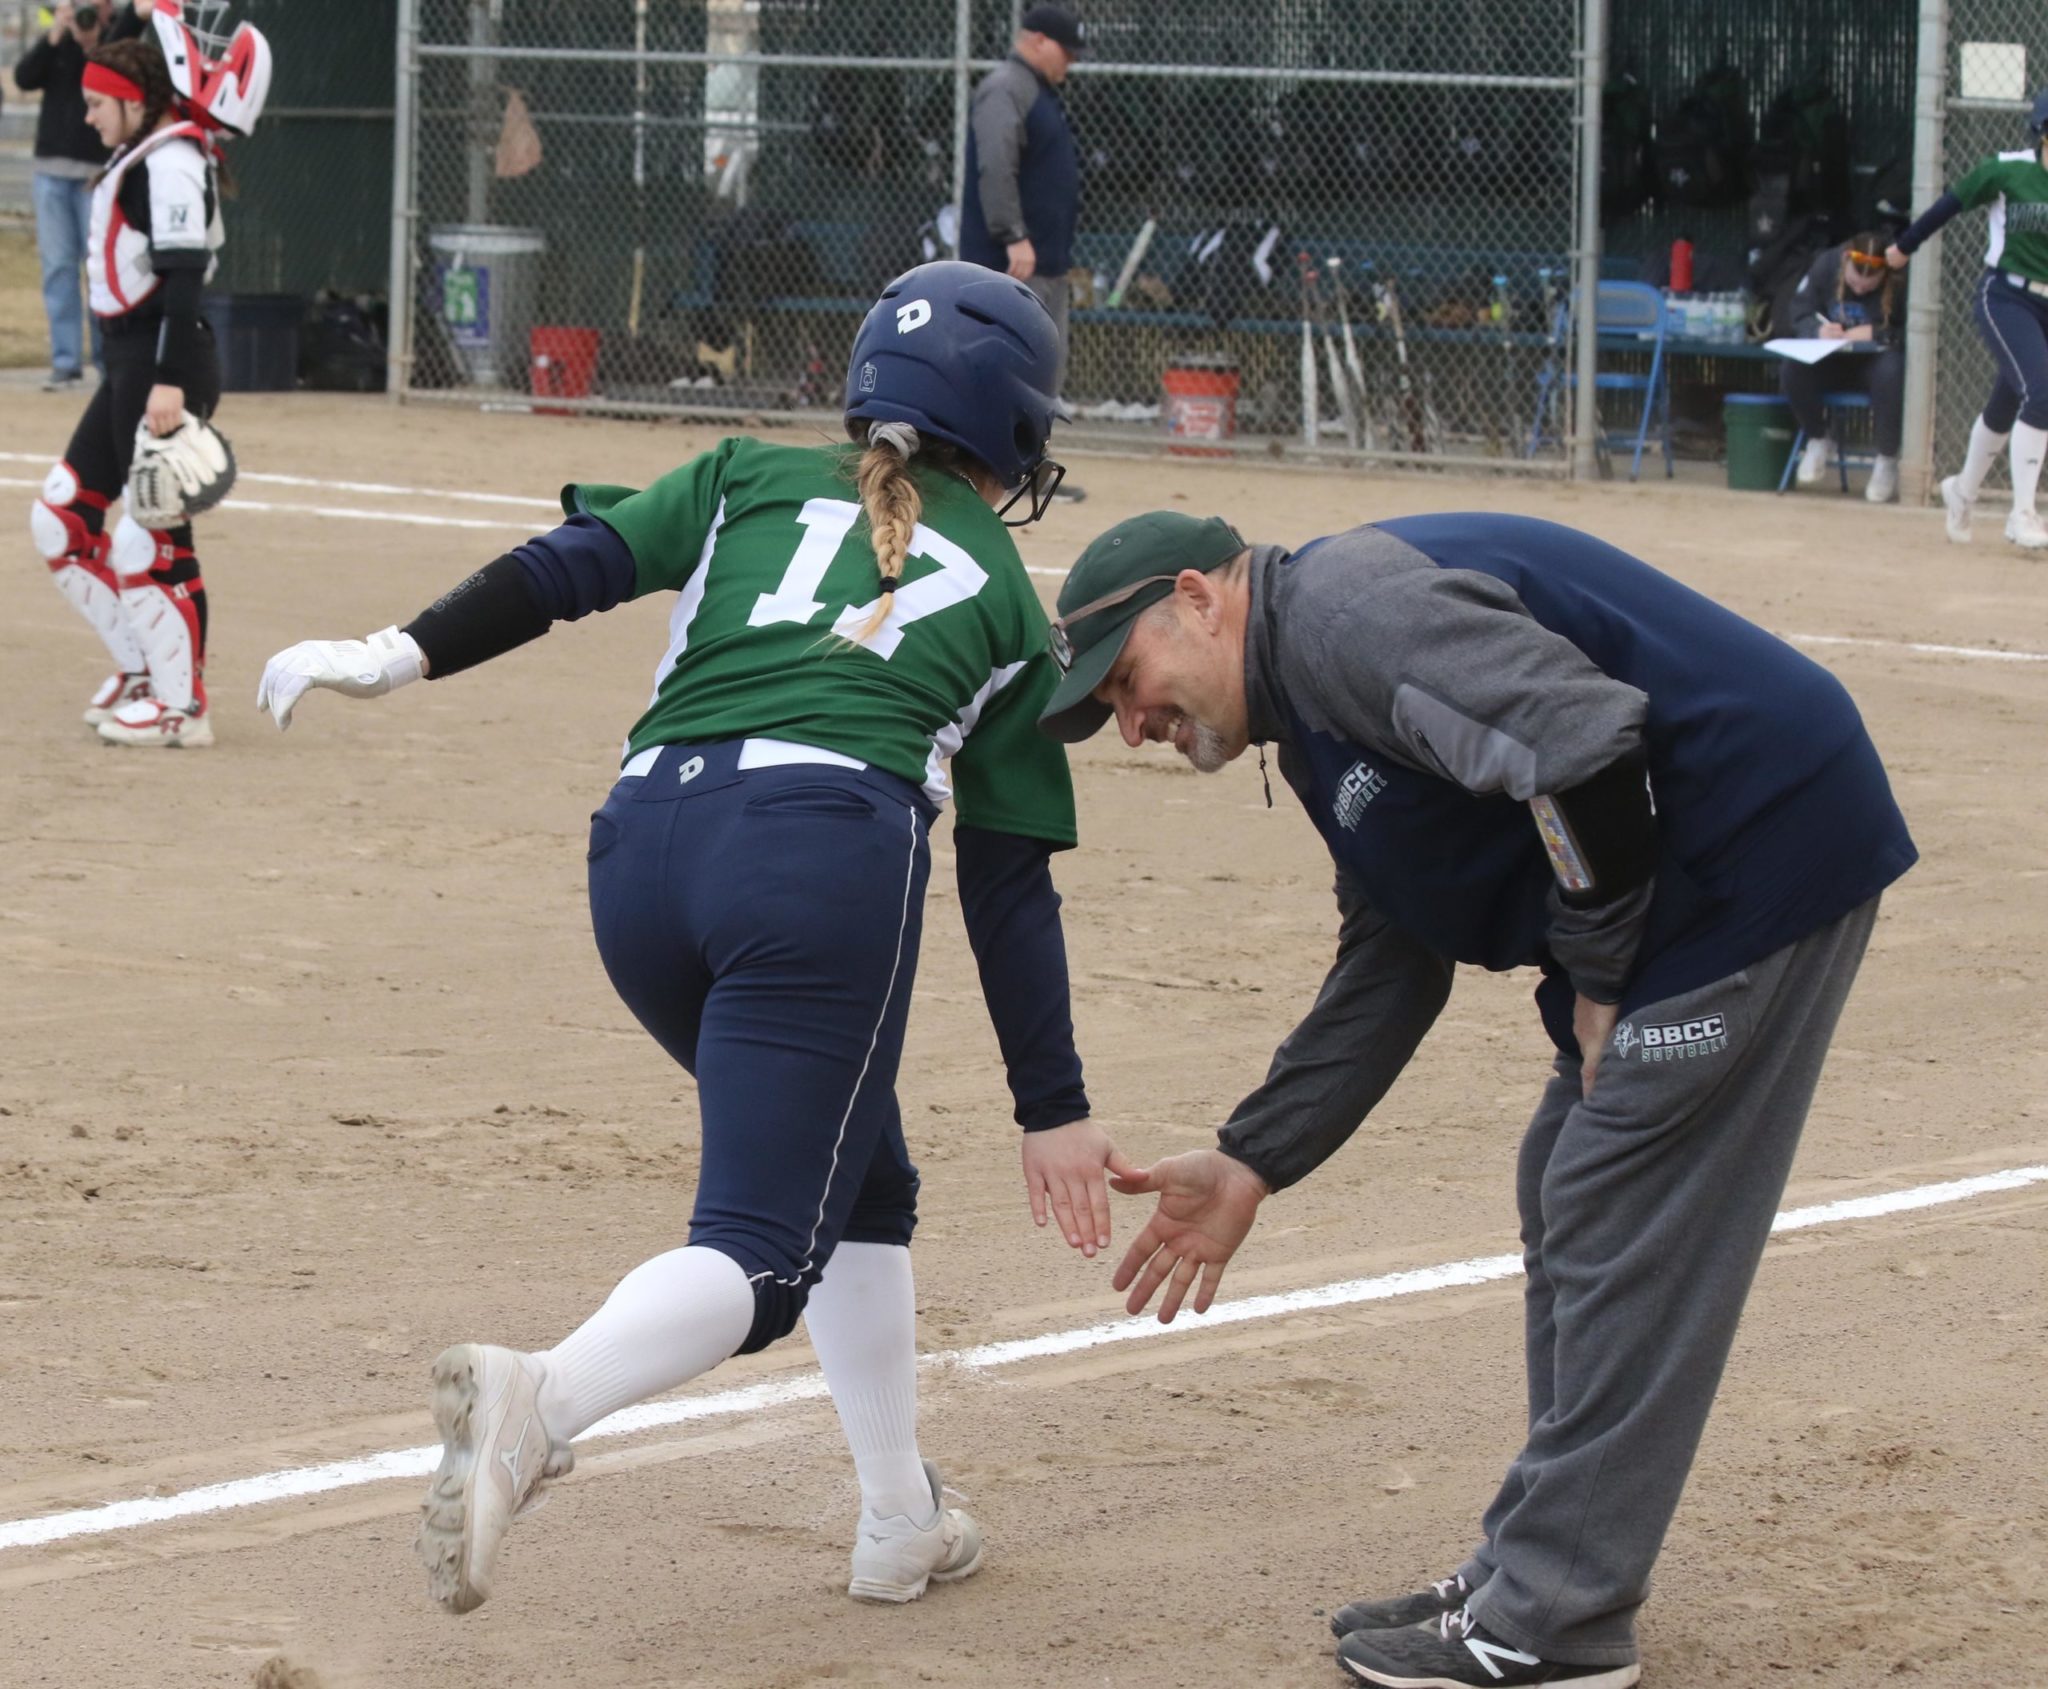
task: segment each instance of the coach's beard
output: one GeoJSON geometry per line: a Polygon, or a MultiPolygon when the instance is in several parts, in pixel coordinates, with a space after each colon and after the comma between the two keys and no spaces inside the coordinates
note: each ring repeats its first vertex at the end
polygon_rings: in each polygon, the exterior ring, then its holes
{"type": "Polygon", "coordinates": [[[1222,771],[1232,759],[1228,742],[1221,733],[1204,723],[1184,715],[1180,728],[1174,736],[1176,747],[1199,773],[1211,774],[1222,771]]]}

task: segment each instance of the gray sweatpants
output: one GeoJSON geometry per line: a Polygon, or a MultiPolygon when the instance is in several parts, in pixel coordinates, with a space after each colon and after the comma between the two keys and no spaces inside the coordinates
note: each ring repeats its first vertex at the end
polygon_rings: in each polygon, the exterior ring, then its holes
{"type": "Polygon", "coordinates": [[[1035,274],[1024,283],[1038,298],[1052,316],[1059,336],[1060,358],[1056,396],[1064,396],[1070,344],[1070,282],[1067,274],[1063,272],[1053,276],[1035,274]]]}
{"type": "Polygon", "coordinates": [[[1479,1589],[1470,1606],[1488,1630],[1549,1660],[1618,1665],[1637,1658],[1633,1622],[1692,1463],[1793,1159],[1827,1049],[1876,919],[1877,900],[1735,975],[1631,1014],[1604,1055],[1591,1100],[1581,1098],[1578,1061],[1560,1057],[1522,1145],[1517,1184],[1526,1270],[1525,1319],[1529,1436],[1483,1520],[1484,1541],[1462,1572],[1479,1589]]]}

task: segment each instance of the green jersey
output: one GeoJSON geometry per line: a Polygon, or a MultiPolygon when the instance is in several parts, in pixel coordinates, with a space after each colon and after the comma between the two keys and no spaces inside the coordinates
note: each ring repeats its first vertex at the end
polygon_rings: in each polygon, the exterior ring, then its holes
{"type": "Polygon", "coordinates": [[[1989,236],[1985,264],[2048,283],[2048,168],[2043,167],[2035,150],[2001,153],[1983,161],[1957,183],[1952,190],[1966,209],[1990,205],[1989,236]]]}
{"type": "Polygon", "coordinates": [[[663,590],[678,594],[653,698],[628,738],[628,755],[662,744],[769,738],[828,749],[921,784],[936,804],[955,795],[962,823],[1070,845],[1077,840],[1071,782],[1063,748],[1036,731],[1036,717],[1057,681],[1044,612],[1006,528],[970,486],[943,471],[917,471],[924,508],[889,616],[864,642],[850,643],[879,605],[879,574],[854,482],[857,447],[791,447],[735,437],[641,491],[595,484],[564,489],[564,509],[600,518],[624,540],[635,561],[634,598],[663,590]]]}

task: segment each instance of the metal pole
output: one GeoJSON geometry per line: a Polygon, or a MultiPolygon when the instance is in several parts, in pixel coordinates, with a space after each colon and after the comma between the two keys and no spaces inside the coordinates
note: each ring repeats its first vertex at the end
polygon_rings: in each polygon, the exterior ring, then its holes
{"type": "Polygon", "coordinates": [[[413,359],[416,234],[414,163],[416,138],[418,60],[416,54],[419,0],[397,0],[396,66],[393,123],[393,178],[390,238],[387,340],[387,395],[393,404],[401,401],[408,386],[413,359]]]}
{"type": "Polygon", "coordinates": [[[1600,193],[1601,93],[1606,76],[1608,44],[1608,0],[1585,0],[1580,54],[1577,129],[1579,153],[1579,195],[1576,248],[1573,253],[1573,295],[1577,329],[1576,388],[1571,459],[1573,479],[1589,480],[1597,474],[1596,443],[1599,421],[1595,380],[1598,352],[1596,300],[1601,261],[1600,193]]]}
{"type": "Polygon", "coordinates": [[[970,40],[971,0],[956,0],[956,31],[953,73],[955,81],[953,184],[954,238],[949,244],[953,258],[959,257],[959,231],[964,222],[964,197],[969,115],[970,40]]]}
{"type": "MultiPolygon", "coordinates": [[[[1924,254],[1909,270],[1901,478],[1901,498],[1908,503],[1925,503],[1933,480],[1933,434],[1943,255],[1937,251],[1924,254]]],[[[1939,196],[1944,186],[1948,0],[1922,0],[1919,8],[1912,191],[1912,206],[1923,210],[1939,196]]]]}
{"type": "Polygon", "coordinates": [[[472,52],[469,62],[471,107],[467,178],[466,221],[478,225],[488,221],[488,201],[492,170],[491,127],[496,79],[496,61],[483,51],[492,44],[497,0],[471,0],[469,42],[472,52]]]}

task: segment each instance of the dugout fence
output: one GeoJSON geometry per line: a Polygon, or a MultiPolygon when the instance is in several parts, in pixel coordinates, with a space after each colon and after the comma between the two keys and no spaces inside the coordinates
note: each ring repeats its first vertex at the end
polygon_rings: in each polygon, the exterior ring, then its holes
{"type": "MultiPolygon", "coordinates": [[[[1084,166],[1064,440],[1557,475],[1596,469],[1598,370],[1646,371],[1647,351],[1570,308],[1594,275],[1664,282],[1663,254],[1677,235],[1719,255],[1739,288],[1768,220],[1740,192],[1711,207],[1664,190],[1616,210],[1616,87],[1635,76],[1658,129],[1641,156],[1662,168],[1686,99],[1728,64],[1742,77],[1734,123],[1762,147],[1773,103],[1808,85],[1829,89],[1855,144],[1854,219],[1887,197],[1924,205],[1982,154],[2018,144],[2025,93],[2048,80],[2048,9],[2035,0],[1800,0],[1761,16],[1740,0],[1279,0],[1256,10],[1182,0],[1077,0],[1092,46],[1064,90],[1084,166]]],[[[1008,49],[1019,0],[597,0],[575,9],[535,0],[379,0],[397,11],[390,234],[391,386],[411,399],[833,425],[845,353],[863,308],[889,275],[951,250],[971,87],[1008,49]]],[[[1983,255],[1979,229],[1965,222],[1912,274],[1905,485],[1912,497],[1957,459],[1991,375],[1967,308],[1983,255]]],[[[1717,441],[1719,389],[1772,385],[1775,363],[1711,311],[1712,329],[1676,326],[1667,366],[1717,441]]],[[[337,174],[329,238],[361,224],[343,203],[354,177],[337,174]]]]}
{"type": "MultiPolygon", "coordinates": [[[[1582,50],[1583,0],[1286,0],[1255,10],[1154,0],[1095,0],[1085,8],[1091,50],[1065,91],[1084,165],[1067,396],[1074,435],[1100,443],[1157,445],[1178,420],[1201,450],[1299,451],[1313,435],[1319,456],[1445,462],[1554,473],[1568,466],[1566,302],[1588,254],[1582,224],[1581,112],[1598,67],[1582,50]],[[1538,456],[1524,453],[1542,391],[1555,413],[1538,456]]],[[[573,9],[531,0],[400,0],[393,237],[393,387],[418,398],[834,422],[846,352],[863,310],[890,275],[952,248],[971,85],[1008,50],[1018,8],[1009,0],[607,0],[573,9]]]]}

